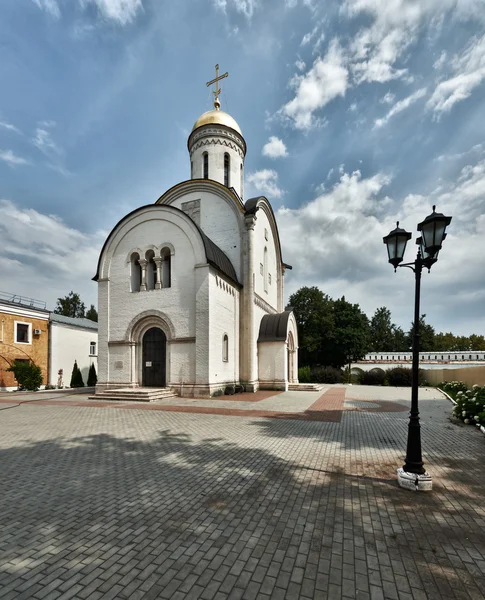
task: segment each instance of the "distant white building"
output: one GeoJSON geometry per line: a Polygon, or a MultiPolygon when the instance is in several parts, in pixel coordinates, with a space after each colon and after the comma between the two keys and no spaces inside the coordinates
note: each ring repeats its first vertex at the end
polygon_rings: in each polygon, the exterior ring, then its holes
{"type": "Polygon", "coordinates": [[[94,364],[97,372],[98,328],[98,323],[85,318],[72,318],[50,312],[49,321],[49,372],[48,381],[50,385],[57,385],[59,380],[59,372],[62,368],[63,387],[69,387],[71,378],[72,370],[75,360],[81,371],[84,383],[86,386],[90,365],[94,364]]]}

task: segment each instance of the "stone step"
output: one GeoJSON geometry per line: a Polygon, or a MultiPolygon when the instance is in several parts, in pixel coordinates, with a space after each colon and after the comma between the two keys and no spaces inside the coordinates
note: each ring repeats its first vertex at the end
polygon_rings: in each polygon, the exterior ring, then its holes
{"type": "Polygon", "coordinates": [[[288,390],[291,391],[320,391],[325,388],[324,387],[324,386],[320,384],[304,383],[300,383],[296,384],[291,382],[288,386],[288,390]]]}
{"type": "Polygon", "coordinates": [[[130,401],[137,402],[151,402],[168,398],[176,397],[178,395],[170,388],[123,388],[119,389],[115,389],[98,392],[95,396],[91,396],[90,399],[99,400],[130,401]]]}

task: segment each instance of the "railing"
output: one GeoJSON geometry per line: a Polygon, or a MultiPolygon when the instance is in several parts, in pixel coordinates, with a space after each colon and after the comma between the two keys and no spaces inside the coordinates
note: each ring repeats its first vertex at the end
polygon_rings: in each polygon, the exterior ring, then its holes
{"type": "Polygon", "coordinates": [[[46,308],[46,301],[37,300],[32,298],[0,291],[0,300],[3,300],[13,304],[18,304],[23,306],[45,310],[46,308]]]}

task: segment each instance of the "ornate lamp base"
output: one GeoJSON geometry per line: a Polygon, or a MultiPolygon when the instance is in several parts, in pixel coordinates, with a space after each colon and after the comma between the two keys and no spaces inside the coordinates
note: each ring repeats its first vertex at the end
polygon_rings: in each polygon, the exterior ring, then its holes
{"type": "Polygon", "coordinates": [[[398,483],[400,487],[414,491],[432,491],[432,479],[428,472],[423,473],[425,474],[419,475],[414,473],[406,472],[402,467],[397,469],[398,483]]]}

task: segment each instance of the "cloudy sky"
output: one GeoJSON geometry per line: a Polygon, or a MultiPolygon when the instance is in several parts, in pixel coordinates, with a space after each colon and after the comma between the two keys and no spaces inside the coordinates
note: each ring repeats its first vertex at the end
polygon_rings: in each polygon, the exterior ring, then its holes
{"type": "MultiPolygon", "coordinates": [[[[101,244],[113,225],[130,210],[155,201],[166,189],[190,176],[186,140],[195,119],[212,105],[205,82],[212,78],[216,61],[231,74],[223,84],[222,107],[238,120],[247,142],[246,192],[267,194],[277,214],[285,260],[295,267],[287,278],[287,295],[303,285],[319,285],[327,294],[359,303],[370,316],[378,306],[388,305],[396,322],[407,329],[413,313],[414,279],[411,271],[401,268],[395,275],[387,260],[382,238],[398,221],[411,232],[432,208],[454,217],[439,262],[423,277],[422,310],[436,329],[463,334],[485,333],[485,0],[177,0],[1,0],[0,19],[0,290],[44,299],[52,309],[58,296],[78,290],[87,304],[96,302],[96,286],[92,281],[101,244]]],[[[407,258],[414,259],[414,244],[409,244],[407,258]]]]}

